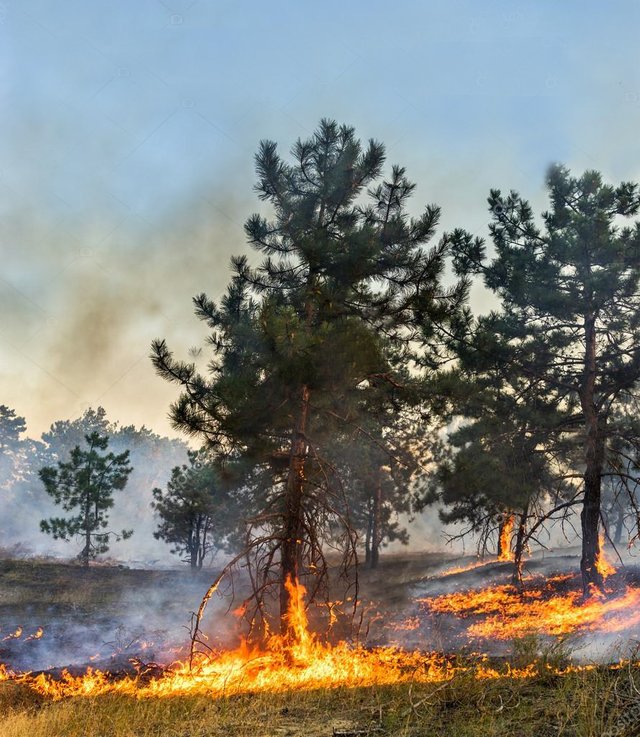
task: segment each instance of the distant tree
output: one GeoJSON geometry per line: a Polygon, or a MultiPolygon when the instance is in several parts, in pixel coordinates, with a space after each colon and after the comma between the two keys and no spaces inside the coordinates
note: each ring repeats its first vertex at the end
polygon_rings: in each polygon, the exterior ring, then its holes
{"type": "MultiPolygon", "coordinates": [[[[47,465],[56,465],[59,460],[67,460],[76,445],[85,446],[85,436],[95,432],[109,437],[109,450],[117,455],[129,450],[129,464],[133,469],[127,481],[127,493],[121,496],[110,515],[110,524],[116,529],[129,526],[131,520],[136,519],[136,533],[135,544],[127,547],[127,553],[145,561],[154,561],[166,553],[164,545],[153,538],[156,522],[150,504],[152,500],[152,488],[163,487],[169,479],[173,468],[186,462],[188,447],[183,440],[160,436],[144,426],[122,425],[110,419],[103,407],[87,408],[78,418],[56,421],[42,436],[44,443],[44,458],[37,468],[47,465]]],[[[40,492],[44,499],[38,499],[42,517],[55,516],[55,510],[48,496],[40,492]]]]}
{"type": "Polygon", "coordinates": [[[490,538],[496,541],[498,560],[514,562],[513,581],[517,584],[521,584],[523,555],[528,541],[528,531],[547,511],[548,501],[551,497],[564,499],[556,487],[563,484],[554,473],[543,447],[539,445],[540,437],[524,424],[518,424],[516,417],[499,417],[488,415],[473,422],[467,422],[450,434],[434,478],[438,492],[435,496],[444,506],[439,515],[444,523],[465,522],[470,526],[458,536],[471,532],[478,533],[483,553],[490,538]]]}
{"type": "Polygon", "coordinates": [[[5,405],[0,405],[0,453],[3,457],[18,451],[21,443],[21,436],[26,430],[26,425],[25,418],[17,415],[15,410],[11,409],[5,405]]]}
{"type": "Polygon", "coordinates": [[[637,395],[640,372],[640,222],[628,222],[640,209],[638,185],[626,181],[615,187],[604,183],[599,172],[589,171],[575,178],[562,166],[552,166],[547,179],[550,207],[539,225],[528,202],[514,191],[505,196],[493,189],[488,200],[492,219],[490,230],[496,256],[487,262],[484,242],[461,230],[450,235],[458,274],[483,274],[485,285],[502,299],[502,310],[479,319],[474,329],[475,364],[496,365],[503,373],[528,378],[536,392],[543,391],[566,414],[557,436],[572,432],[577,438],[576,447],[582,447],[580,462],[573,472],[582,480],[581,515],[582,547],[581,569],[584,593],[603,588],[603,577],[598,569],[602,479],[616,464],[606,463],[621,439],[635,443],[640,435],[636,417],[627,417],[620,422],[619,406],[637,395]]]}
{"type": "Polygon", "coordinates": [[[132,468],[128,465],[129,451],[120,454],[102,453],[108,449],[109,438],[95,432],[85,437],[86,449],[77,446],[71,450],[69,461],[59,461],[57,467],[49,466],[42,468],[39,474],[47,492],[64,511],[75,513],[67,517],[56,517],[40,521],[41,530],[55,539],[69,540],[78,537],[84,539],[84,545],[78,557],[86,567],[95,556],[108,550],[110,538],[125,539],[133,535],[133,530],[122,530],[119,534],[108,530],[108,510],[113,507],[113,492],[124,488],[132,468]]]}
{"type": "Polygon", "coordinates": [[[45,452],[48,465],[55,465],[59,460],[67,459],[74,448],[79,445],[84,445],[86,436],[96,433],[102,436],[106,435],[112,438],[117,429],[117,425],[108,420],[106,411],[102,406],[95,409],[89,407],[78,417],[71,420],[59,420],[53,423],[48,430],[42,433],[41,439],[45,446],[45,452]]]}
{"type": "Polygon", "coordinates": [[[26,423],[25,418],[17,415],[15,411],[4,405],[0,405],[0,488],[8,489],[21,481],[25,481],[30,475],[29,463],[30,457],[37,451],[36,444],[28,438],[22,437],[26,431],[26,423]]]}
{"type": "Polygon", "coordinates": [[[401,522],[399,515],[410,511],[410,495],[406,487],[399,485],[393,475],[391,467],[384,464],[384,459],[380,458],[377,464],[363,471],[355,481],[354,490],[351,495],[352,517],[364,543],[365,553],[365,565],[373,569],[378,567],[381,549],[391,542],[399,542],[405,545],[409,544],[409,534],[407,528],[401,522]]]}
{"type": "Polygon", "coordinates": [[[231,552],[238,543],[236,539],[240,521],[233,496],[221,478],[220,470],[207,451],[189,451],[189,464],[175,467],[165,490],[154,488],[152,507],[160,519],[158,528],[153,536],[172,545],[172,553],[185,556],[192,569],[201,569],[207,554],[216,549],[231,552]]]}
{"type": "Polygon", "coordinates": [[[335,449],[331,454],[347,489],[345,514],[349,516],[365,552],[364,564],[372,569],[378,566],[381,550],[391,542],[410,543],[406,520],[412,511],[411,485],[420,469],[420,441],[426,432],[421,416],[416,423],[416,413],[405,406],[406,402],[378,396],[375,404],[368,403],[369,416],[364,418],[355,433],[336,437],[335,449]]]}
{"type": "Polygon", "coordinates": [[[0,523],[0,539],[3,543],[23,543],[28,535],[28,521],[32,518],[34,506],[37,505],[37,496],[34,492],[34,487],[37,483],[37,471],[43,465],[42,444],[24,436],[26,425],[24,417],[18,416],[14,410],[2,405],[0,409],[0,504],[3,510],[0,523]]]}

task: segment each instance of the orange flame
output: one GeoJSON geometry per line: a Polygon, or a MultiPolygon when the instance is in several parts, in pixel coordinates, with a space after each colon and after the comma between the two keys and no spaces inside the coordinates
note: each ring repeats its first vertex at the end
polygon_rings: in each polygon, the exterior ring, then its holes
{"type": "Polygon", "coordinates": [[[343,641],[334,646],[323,643],[309,631],[304,599],[305,589],[300,583],[289,580],[285,583],[290,596],[290,608],[286,619],[293,636],[272,635],[263,649],[244,642],[234,650],[199,656],[191,669],[187,663],[176,662],[160,675],[150,677],[144,673],[115,678],[108,673],[90,668],[82,675],[76,677],[65,671],[57,678],[47,674],[16,674],[0,667],[0,679],[11,679],[25,684],[35,691],[54,699],[72,696],[85,696],[109,693],[126,693],[140,697],[191,694],[215,696],[264,691],[280,692],[289,690],[363,686],[409,682],[437,682],[450,679],[456,672],[471,672],[476,678],[529,677],[535,674],[535,666],[516,670],[507,667],[503,672],[496,671],[484,658],[472,664],[461,666],[437,653],[407,652],[395,647],[366,648],[360,645],[350,645],[343,641]]]}
{"type": "Polygon", "coordinates": [[[616,569],[609,560],[608,560],[604,551],[605,539],[604,531],[601,530],[599,534],[599,553],[597,557],[595,565],[596,569],[602,577],[604,582],[610,576],[616,573],[616,569]]]}
{"type": "MultiPolygon", "coordinates": [[[[321,641],[309,631],[304,597],[306,589],[298,582],[289,580],[285,583],[291,599],[287,619],[290,636],[272,635],[263,647],[249,645],[245,640],[237,649],[197,656],[192,668],[188,663],[175,662],[160,674],[140,672],[136,675],[117,676],[90,668],[82,675],[74,676],[65,671],[58,679],[48,674],[13,673],[0,665],[0,680],[11,679],[53,699],[114,693],[134,695],[139,698],[180,695],[206,695],[211,697],[268,691],[273,692],[318,688],[355,687],[413,682],[443,682],[462,672],[478,679],[530,678],[548,667],[534,664],[516,670],[505,664],[496,669],[484,656],[465,664],[436,653],[408,652],[395,647],[367,648],[342,642],[332,646],[321,641]]],[[[518,636],[533,629],[555,635],[579,627],[589,629],[604,626],[610,631],[620,631],[640,625],[640,589],[628,588],[624,595],[608,601],[594,600],[580,605],[577,591],[554,596],[550,589],[537,588],[520,595],[512,586],[498,586],[493,589],[451,594],[421,601],[431,611],[475,618],[468,630],[469,635],[502,639],[518,636]]],[[[580,669],[573,667],[557,673],[580,669]]],[[[570,577],[560,577],[555,581],[563,581],[570,577]]]]}
{"type": "Polygon", "coordinates": [[[514,526],[514,515],[510,514],[503,522],[500,529],[499,542],[499,547],[498,560],[501,561],[506,562],[514,560],[514,555],[511,549],[511,538],[514,526]]]}
{"type": "Polygon", "coordinates": [[[433,578],[440,578],[449,576],[454,575],[465,572],[478,568],[486,566],[494,562],[493,560],[488,561],[484,561],[480,560],[469,564],[465,566],[454,567],[446,569],[433,578]]]}
{"type": "Polygon", "coordinates": [[[2,638],[2,641],[5,641],[14,639],[18,639],[22,636],[23,632],[23,628],[22,626],[18,626],[14,632],[2,638]]]}
{"type": "Polygon", "coordinates": [[[467,637],[474,638],[506,640],[521,637],[531,632],[553,636],[567,634],[578,631],[622,632],[627,630],[631,631],[640,624],[640,588],[627,587],[623,594],[607,599],[593,597],[584,602],[579,591],[559,593],[553,591],[550,584],[567,580],[568,576],[553,578],[546,588],[536,588],[520,591],[512,586],[504,585],[474,591],[456,592],[420,601],[429,612],[449,614],[470,622],[466,629],[467,637]]]}

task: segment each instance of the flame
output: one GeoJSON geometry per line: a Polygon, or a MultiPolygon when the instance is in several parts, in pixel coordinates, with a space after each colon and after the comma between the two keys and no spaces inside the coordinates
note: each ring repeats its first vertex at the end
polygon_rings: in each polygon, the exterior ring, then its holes
{"type": "MultiPolygon", "coordinates": [[[[263,645],[252,645],[244,640],[237,649],[197,655],[192,665],[179,661],[162,670],[154,665],[148,668],[138,660],[131,660],[138,672],[124,675],[89,668],[79,677],[65,671],[58,677],[48,674],[15,673],[0,665],[0,679],[21,683],[51,699],[100,695],[108,693],[130,694],[138,698],[181,695],[227,696],[241,693],[278,692],[307,689],[384,685],[414,682],[444,682],[464,672],[477,679],[532,678],[551,666],[533,663],[522,668],[513,668],[507,663],[493,666],[486,655],[465,662],[438,653],[412,652],[389,646],[370,649],[343,641],[335,645],[323,642],[309,630],[305,601],[305,588],[299,582],[288,579],[285,584],[290,598],[286,635],[272,634],[263,645]]],[[[519,636],[532,630],[549,634],[558,634],[578,628],[591,629],[604,627],[609,631],[620,631],[640,625],[640,588],[628,588],[624,594],[606,601],[596,599],[580,604],[578,591],[555,595],[552,586],[569,578],[556,577],[546,588],[533,588],[522,593],[510,586],[456,593],[420,600],[429,612],[452,613],[461,618],[472,618],[469,636],[504,639],[519,636]]],[[[583,669],[577,666],[552,670],[559,674],[583,669]]],[[[416,629],[416,620],[411,620],[406,629],[416,629]]]]}
{"type": "Polygon", "coordinates": [[[2,641],[5,641],[14,639],[18,639],[22,636],[23,632],[23,628],[22,626],[18,626],[14,632],[2,638],[2,641]]]}
{"type": "Polygon", "coordinates": [[[552,636],[557,636],[579,631],[621,632],[632,629],[640,624],[640,588],[628,586],[621,594],[608,598],[591,597],[584,602],[580,591],[554,592],[553,584],[567,580],[571,576],[558,576],[548,582],[546,587],[531,588],[521,592],[510,584],[472,591],[458,592],[418,600],[428,612],[453,615],[464,620],[471,619],[466,629],[467,636],[473,638],[506,640],[520,637],[532,632],[552,636]]]}
{"type": "Polygon", "coordinates": [[[514,526],[515,519],[513,514],[510,514],[503,522],[501,526],[499,540],[499,549],[498,560],[503,562],[514,561],[514,555],[511,549],[511,538],[514,526]]]}
{"type": "Polygon", "coordinates": [[[26,642],[28,641],[41,639],[44,633],[44,631],[42,627],[38,627],[38,629],[32,634],[27,637],[24,641],[26,642]]]}
{"type": "Polygon", "coordinates": [[[493,560],[488,561],[484,561],[480,560],[469,564],[465,566],[455,567],[446,569],[434,578],[440,578],[462,573],[478,568],[486,566],[494,562],[493,560]]]}
{"type": "MultiPolygon", "coordinates": [[[[301,583],[293,581],[289,575],[285,581],[285,587],[289,595],[289,609],[286,616],[286,621],[290,632],[289,639],[292,639],[292,654],[301,660],[313,655],[316,643],[312,634],[309,630],[304,599],[307,590],[301,583]]],[[[281,649],[283,642],[281,636],[273,636],[270,643],[272,649],[281,649]]]]}
{"type": "Polygon", "coordinates": [[[596,569],[604,581],[610,576],[616,573],[616,570],[612,563],[608,560],[604,551],[605,539],[604,531],[602,529],[599,534],[599,553],[596,559],[595,565],[596,569]]]}
{"type": "Polygon", "coordinates": [[[127,693],[138,697],[184,695],[188,694],[217,696],[264,691],[278,692],[305,689],[365,686],[409,682],[437,682],[451,679],[458,672],[471,672],[475,678],[530,677],[536,674],[536,666],[513,670],[506,664],[500,672],[483,657],[475,662],[463,665],[438,653],[408,652],[396,647],[382,647],[370,649],[343,641],[335,645],[323,643],[309,630],[305,604],[305,588],[299,582],[287,580],[286,585],[290,598],[290,607],[287,615],[288,635],[271,635],[264,646],[252,645],[245,641],[235,650],[199,655],[191,668],[186,662],[176,662],[161,673],[145,673],[143,665],[137,675],[116,676],[90,667],[83,675],[75,676],[64,670],[58,678],[48,674],[14,673],[0,666],[0,679],[8,679],[25,684],[35,691],[53,699],[75,696],[91,696],[108,693],[127,693]]]}

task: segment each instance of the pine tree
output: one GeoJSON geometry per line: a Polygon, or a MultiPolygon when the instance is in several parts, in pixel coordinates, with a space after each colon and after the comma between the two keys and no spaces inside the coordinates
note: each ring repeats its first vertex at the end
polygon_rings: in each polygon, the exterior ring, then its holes
{"type": "Polygon", "coordinates": [[[110,538],[125,539],[131,536],[133,530],[122,530],[119,534],[108,530],[108,511],[113,505],[113,492],[124,488],[132,469],[128,464],[129,451],[118,455],[100,452],[107,450],[109,439],[95,432],[85,437],[87,448],[83,449],[78,445],[70,452],[70,461],[59,461],[57,467],[49,466],[42,468],[39,474],[46,491],[65,512],[73,512],[71,516],[49,518],[40,522],[41,530],[55,539],[69,540],[75,537],[83,538],[84,544],[78,557],[84,566],[88,566],[91,559],[108,550],[110,538]]]}
{"type": "MultiPolygon", "coordinates": [[[[433,236],[440,215],[438,207],[428,206],[421,217],[409,218],[405,208],[414,188],[401,167],[393,167],[390,179],[382,180],[384,146],[372,140],[364,149],[351,128],[324,120],[310,139],[294,144],[291,164],[280,157],[274,142],[262,141],[256,160],[258,196],[272,207],[272,220],[254,214],[244,226],[251,246],[267,258],[255,268],[244,255],[233,259],[234,275],[226,295],[218,305],[202,295],[195,300],[197,315],[210,326],[214,352],[210,377],[199,375],[193,364],[176,361],[162,340],[154,344],[152,358],[161,376],[182,386],[183,393],[171,410],[175,426],[240,454],[250,468],[268,468],[272,477],[255,509],[256,518],[271,528],[270,546],[258,558],[261,591],[273,583],[279,587],[281,624],[285,630],[290,597],[285,581],[326,569],[321,541],[323,525],[340,517],[332,491],[336,469],[324,452],[331,439],[360,420],[363,393],[381,391],[392,385],[412,334],[412,321],[417,311],[428,319],[446,319],[465,295],[465,285],[446,291],[440,286],[447,246],[443,242],[427,252],[423,247],[433,236]]],[[[353,537],[347,529],[344,548],[353,537]]]]}
{"type": "Polygon", "coordinates": [[[28,533],[25,527],[36,502],[33,492],[34,480],[41,457],[42,448],[41,444],[25,436],[26,424],[24,417],[18,416],[14,410],[4,405],[0,405],[0,504],[3,510],[0,526],[0,538],[2,546],[13,542],[21,546],[28,533]]]}
{"type": "Polygon", "coordinates": [[[215,549],[231,552],[238,543],[239,511],[233,495],[223,481],[221,472],[207,451],[189,451],[189,465],[175,466],[165,491],[159,488],[154,489],[152,507],[160,519],[155,537],[173,545],[171,552],[185,556],[192,570],[202,568],[206,556],[215,549]]]}
{"type": "Polygon", "coordinates": [[[640,371],[640,224],[627,222],[639,211],[640,203],[637,184],[624,182],[616,187],[604,183],[599,172],[589,171],[576,179],[562,166],[553,166],[546,181],[551,205],[538,225],[528,202],[514,191],[505,196],[493,189],[488,200],[492,219],[490,230],[496,256],[487,263],[484,242],[459,229],[451,235],[458,273],[483,273],[485,284],[502,300],[502,310],[477,321],[474,360],[499,367],[503,372],[523,376],[544,393],[566,415],[558,435],[572,432],[579,437],[582,449],[582,547],[581,570],[585,596],[595,587],[602,590],[603,581],[597,567],[601,508],[601,485],[608,454],[613,451],[616,437],[624,436],[630,430],[613,421],[620,403],[636,392],[640,371]]]}

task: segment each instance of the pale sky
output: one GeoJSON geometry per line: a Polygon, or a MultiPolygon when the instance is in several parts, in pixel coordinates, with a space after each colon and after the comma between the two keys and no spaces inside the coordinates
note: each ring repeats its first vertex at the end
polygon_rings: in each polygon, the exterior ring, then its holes
{"type": "MultiPolygon", "coordinates": [[[[323,116],[353,125],[362,139],[377,138],[387,145],[388,162],[404,165],[417,186],[413,209],[435,202],[443,208],[443,227],[462,226],[484,235],[487,221],[485,202],[490,187],[518,190],[538,205],[544,205],[543,180],[548,164],[558,160],[577,170],[599,168],[609,180],[640,179],[638,135],[640,128],[640,2],[582,0],[356,2],[218,2],[202,0],[64,0],[8,0],[0,5],[0,251],[0,401],[26,416],[30,435],[37,435],[54,420],[78,416],[87,406],[104,405],[112,420],[143,425],[171,434],[165,414],[177,391],[155,375],[148,358],[151,339],[164,336],[179,355],[201,342],[205,332],[192,313],[191,297],[202,291],[218,298],[229,279],[229,255],[246,251],[241,224],[255,209],[253,155],[261,138],[275,139],[286,152],[297,137],[307,137],[323,116]]],[[[482,309],[485,297],[476,289],[473,304],[482,309]]]]}

